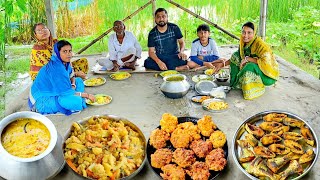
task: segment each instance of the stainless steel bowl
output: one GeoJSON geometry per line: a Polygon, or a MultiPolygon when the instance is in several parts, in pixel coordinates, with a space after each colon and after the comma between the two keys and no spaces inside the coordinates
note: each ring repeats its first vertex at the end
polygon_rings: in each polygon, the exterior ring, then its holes
{"type": "MultiPolygon", "coordinates": [[[[82,124],[86,123],[90,118],[95,117],[107,117],[113,121],[122,121],[124,124],[129,126],[134,130],[139,133],[140,137],[141,137],[144,144],[144,158],[142,163],[139,168],[134,171],[133,173],[128,176],[121,178],[121,180],[126,180],[131,179],[139,173],[142,169],[146,161],[146,150],[145,152],[146,146],[146,140],[144,135],[140,129],[134,124],[128,120],[124,118],[119,117],[112,115],[94,115],[96,116],[92,116],[82,119],[84,120],[77,121],[77,123],[82,124]]],[[[71,126],[67,131],[63,139],[63,144],[61,149],[62,149],[64,155],[65,142],[70,136],[72,128],[71,126]]],[[[72,170],[72,168],[68,165],[67,165],[69,169],[81,179],[90,179],[92,178],[88,178],[81,175],[72,170]]]]}
{"type": "Polygon", "coordinates": [[[246,133],[245,126],[246,123],[258,123],[262,122],[262,117],[270,113],[278,113],[287,114],[288,116],[289,117],[297,119],[303,121],[308,128],[310,129],[315,140],[315,147],[313,148],[315,155],[315,157],[313,161],[309,167],[305,168],[303,173],[299,176],[293,179],[295,180],[299,179],[306,175],[311,169],[315,164],[317,160],[319,151],[318,148],[319,144],[318,143],[318,139],[316,135],[314,130],[312,128],[308,123],[298,116],[292,113],[286,111],[276,110],[271,110],[269,111],[265,111],[254,115],[245,120],[240,126],[235,133],[233,138],[232,145],[232,153],[236,164],[241,171],[251,179],[257,180],[258,178],[248,173],[241,165],[239,161],[240,151],[242,150],[238,146],[236,142],[238,139],[242,139],[246,133]]]}
{"type": "Polygon", "coordinates": [[[164,81],[161,85],[160,89],[165,96],[174,99],[181,98],[187,94],[189,90],[190,86],[190,85],[186,79],[186,76],[182,74],[175,74],[173,75],[169,75],[164,77],[163,79],[164,81]],[[183,80],[177,81],[168,81],[169,78],[173,78],[171,77],[178,77],[182,79],[183,80]]]}
{"type": "Polygon", "coordinates": [[[205,80],[201,81],[197,83],[196,82],[195,88],[196,92],[200,94],[201,95],[209,95],[212,89],[218,87],[217,84],[212,81],[208,80],[205,80]]]}
{"type": "Polygon", "coordinates": [[[3,149],[1,150],[0,155],[0,176],[6,179],[22,180],[47,179],[52,178],[60,172],[64,166],[65,162],[63,157],[62,146],[62,138],[57,132],[54,126],[50,120],[46,117],[40,114],[28,111],[24,111],[11,114],[0,121],[0,134],[2,134],[4,128],[9,124],[19,118],[31,118],[39,121],[46,125],[53,135],[52,137],[53,147],[49,149],[49,147],[46,149],[47,153],[43,155],[44,152],[42,153],[42,157],[36,156],[32,158],[21,158],[10,155],[3,149]]]}

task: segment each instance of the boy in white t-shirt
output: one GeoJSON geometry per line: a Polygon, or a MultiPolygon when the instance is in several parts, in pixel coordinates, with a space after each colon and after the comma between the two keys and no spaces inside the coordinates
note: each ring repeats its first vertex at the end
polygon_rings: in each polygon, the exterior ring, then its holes
{"type": "Polygon", "coordinates": [[[205,66],[208,68],[214,68],[214,61],[219,59],[219,54],[217,48],[216,42],[211,38],[209,37],[210,35],[210,30],[209,26],[205,24],[202,24],[198,26],[197,31],[197,36],[200,38],[195,39],[192,44],[191,50],[190,61],[188,61],[187,65],[188,65],[190,69],[195,68],[199,68],[205,66]]]}

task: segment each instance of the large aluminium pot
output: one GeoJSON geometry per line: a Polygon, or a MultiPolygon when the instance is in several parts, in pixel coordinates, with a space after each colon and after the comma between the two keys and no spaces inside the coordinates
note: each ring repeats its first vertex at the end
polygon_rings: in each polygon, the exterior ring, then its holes
{"type": "Polygon", "coordinates": [[[186,79],[186,76],[182,74],[172,74],[174,75],[170,75],[163,78],[164,82],[161,84],[160,89],[164,95],[168,97],[169,98],[175,99],[180,98],[187,94],[188,91],[190,87],[190,85],[186,79]]]}
{"type": "Polygon", "coordinates": [[[56,129],[53,123],[47,117],[37,113],[28,111],[24,111],[20,112],[17,112],[7,116],[0,121],[0,170],[0,176],[6,179],[13,179],[18,180],[22,179],[26,180],[41,179],[47,179],[52,177],[59,173],[64,166],[65,162],[63,157],[62,146],[62,137],[58,134],[56,129]],[[28,158],[21,158],[10,154],[6,151],[2,145],[2,135],[6,127],[11,123],[21,118],[28,118],[39,121],[47,127],[49,131],[50,135],[50,142],[46,150],[40,154],[36,156],[28,158]]]}

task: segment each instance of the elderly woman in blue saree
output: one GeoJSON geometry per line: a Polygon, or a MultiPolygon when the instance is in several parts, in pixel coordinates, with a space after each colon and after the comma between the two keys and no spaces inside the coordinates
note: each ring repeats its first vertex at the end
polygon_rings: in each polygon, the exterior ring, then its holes
{"type": "Polygon", "coordinates": [[[36,78],[31,87],[29,95],[29,106],[31,110],[43,114],[52,114],[61,113],[67,115],[80,111],[87,107],[85,102],[85,98],[95,101],[94,95],[86,93],[84,93],[84,84],[82,79],[78,77],[76,79],[74,76],[74,72],[70,64],[70,61],[72,57],[72,46],[68,41],[62,40],[57,42],[54,46],[54,52],[49,62],[44,66],[40,70],[36,78]]]}
{"type": "Polygon", "coordinates": [[[242,89],[244,99],[250,100],[259,97],[264,94],[265,90],[265,86],[269,86],[275,84],[279,76],[279,69],[278,64],[273,54],[271,49],[261,38],[256,36],[256,28],[252,22],[246,22],[242,27],[242,34],[240,40],[239,49],[231,56],[230,60],[219,62],[216,67],[216,71],[220,70],[220,69],[226,65],[230,65],[230,86],[234,89],[242,89]]]}

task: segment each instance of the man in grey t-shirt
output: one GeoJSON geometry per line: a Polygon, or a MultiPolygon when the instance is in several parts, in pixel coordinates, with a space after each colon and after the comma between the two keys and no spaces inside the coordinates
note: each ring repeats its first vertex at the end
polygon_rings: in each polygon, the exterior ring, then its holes
{"type": "Polygon", "coordinates": [[[158,70],[176,70],[180,71],[189,69],[185,60],[187,59],[187,55],[183,53],[185,46],[185,44],[180,28],[176,25],[172,23],[168,23],[167,12],[164,8],[158,8],[155,12],[155,21],[157,25],[149,32],[148,39],[148,46],[149,50],[148,51],[149,57],[145,60],[144,64],[145,68],[149,69],[158,70]],[[180,44],[178,49],[177,41],[180,44]]]}

